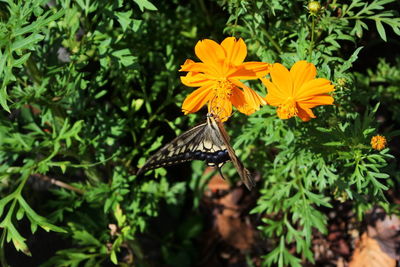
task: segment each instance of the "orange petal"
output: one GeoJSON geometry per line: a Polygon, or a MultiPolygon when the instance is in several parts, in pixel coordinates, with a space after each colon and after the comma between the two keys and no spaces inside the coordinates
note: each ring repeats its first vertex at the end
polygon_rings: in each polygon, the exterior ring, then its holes
{"type": "Polygon", "coordinates": [[[205,75],[201,73],[198,73],[188,72],[186,76],[181,76],[180,78],[182,83],[187,86],[192,87],[199,87],[216,83],[212,80],[211,80],[205,75]]]}
{"type": "Polygon", "coordinates": [[[266,97],[265,98],[266,102],[270,105],[275,106],[277,106],[285,102],[288,97],[285,92],[280,91],[278,87],[275,86],[269,79],[261,78],[262,83],[264,84],[267,89],[268,92],[266,97]]]}
{"type": "Polygon", "coordinates": [[[300,89],[303,84],[315,78],[317,72],[315,67],[313,64],[303,60],[304,61],[299,61],[294,64],[291,69],[290,72],[293,82],[293,87],[295,90],[300,89]]]}
{"type": "Polygon", "coordinates": [[[215,72],[220,73],[221,73],[221,68],[224,60],[226,56],[225,51],[219,44],[212,40],[208,39],[204,39],[204,40],[198,42],[195,47],[195,53],[199,59],[207,65],[209,65],[215,72]]]}
{"type": "Polygon", "coordinates": [[[238,80],[242,80],[257,79],[258,77],[256,73],[252,70],[245,69],[244,67],[240,67],[238,68],[232,68],[228,69],[231,70],[225,75],[229,78],[233,78],[238,80]]]}
{"type": "Polygon", "coordinates": [[[279,90],[282,95],[286,98],[293,96],[293,84],[291,76],[289,72],[283,65],[279,63],[275,63],[271,69],[270,74],[272,81],[276,86],[279,90]]]}
{"type": "Polygon", "coordinates": [[[282,99],[277,97],[270,94],[269,94],[265,97],[265,101],[266,101],[268,105],[274,106],[278,106],[282,104],[285,101],[283,100],[282,99]]]}
{"type": "Polygon", "coordinates": [[[300,104],[298,104],[297,107],[298,111],[297,115],[300,119],[304,121],[308,121],[312,118],[316,118],[316,117],[312,111],[311,109],[304,107],[300,104]]]}
{"type": "Polygon", "coordinates": [[[244,114],[249,115],[253,113],[260,108],[258,106],[255,107],[250,105],[246,102],[246,99],[244,93],[240,89],[235,87],[235,88],[231,97],[231,101],[238,111],[244,114]]]}
{"type": "Polygon", "coordinates": [[[328,95],[316,95],[318,96],[314,96],[307,100],[299,101],[297,102],[299,103],[304,107],[308,108],[312,108],[316,106],[325,105],[332,105],[334,101],[333,97],[328,95]]]}
{"type": "Polygon", "coordinates": [[[319,95],[334,91],[334,87],[329,80],[322,78],[318,78],[309,81],[304,84],[297,91],[295,95],[295,100],[300,101],[303,99],[308,98],[311,96],[315,95],[319,95]]]}
{"type": "Polygon", "coordinates": [[[193,63],[185,65],[182,65],[180,70],[179,71],[196,72],[200,72],[213,76],[214,78],[220,76],[220,72],[215,70],[213,67],[204,63],[197,62],[193,62],[193,63]]]}
{"type": "Polygon", "coordinates": [[[237,86],[243,89],[244,93],[245,100],[246,102],[250,107],[251,108],[255,110],[259,110],[260,105],[265,105],[266,103],[266,101],[253,90],[241,82],[237,80],[233,79],[227,79],[237,86]]]}
{"type": "Polygon", "coordinates": [[[242,38],[240,38],[237,42],[235,37],[229,37],[222,41],[221,46],[225,49],[226,53],[226,62],[232,65],[236,66],[242,64],[247,55],[247,48],[242,38]]]}
{"type": "Polygon", "coordinates": [[[183,111],[185,115],[189,113],[193,113],[197,111],[204,105],[213,97],[213,93],[212,88],[211,90],[212,85],[207,85],[209,86],[204,86],[199,88],[193,92],[188,96],[187,96],[182,105],[182,111],[183,111]]]}
{"type": "Polygon", "coordinates": [[[178,71],[188,71],[186,70],[184,69],[187,68],[192,64],[195,63],[193,60],[188,59],[187,58],[182,66],[181,64],[181,69],[178,71]]]}
{"type": "Polygon", "coordinates": [[[245,69],[254,71],[256,75],[258,78],[266,76],[268,74],[269,74],[271,67],[272,69],[272,64],[268,63],[260,62],[244,62],[242,65],[245,69]]]}
{"type": "Polygon", "coordinates": [[[232,90],[232,94],[230,98],[231,103],[241,112],[245,114],[247,114],[247,105],[245,97],[243,91],[236,87],[235,86],[232,90]]]}

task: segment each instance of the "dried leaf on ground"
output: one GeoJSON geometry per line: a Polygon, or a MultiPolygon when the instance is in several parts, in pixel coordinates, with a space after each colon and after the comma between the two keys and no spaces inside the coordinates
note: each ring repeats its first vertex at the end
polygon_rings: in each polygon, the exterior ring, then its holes
{"type": "Polygon", "coordinates": [[[243,252],[250,251],[251,247],[254,242],[254,232],[251,226],[247,224],[239,218],[232,217],[220,214],[216,216],[216,218],[218,231],[224,241],[233,247],[243,252]]]}
{"type": "Polygon", "coordinates": [[[361,238],[361,239],[358,243],[353,255],[351,262],[349,263],[349,267],[383,267],[381,266],[390,267],[396,267],[396,261],[387,254],[383,252],[379,245],[378,241],[368,236],[367,233],[364,233],[361,238]]]}
{"type": "Polygon", "coordinates": [[[397,216],[393,215],[385,215],[384,219],[380,219],[376,220],[374,226],[368,226],[368,235],[372,238],[376,239],[381,249],[391,257],[396,260],[400,260],[399,248],[400,246],[400,220],[397,216]]]}

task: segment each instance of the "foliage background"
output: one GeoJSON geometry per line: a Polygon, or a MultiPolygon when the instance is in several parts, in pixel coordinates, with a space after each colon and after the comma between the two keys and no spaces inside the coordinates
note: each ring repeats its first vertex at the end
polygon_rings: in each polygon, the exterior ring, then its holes
{"type": "MultiPolygon", "coordinates": [[[[335,106],[316,109],[318,118],[306,124],[296,120],[280,121],[272,108],[266,107],[248,118],[235,113],[228,126],[236,151],[248,168],[259,173],[257,202],[253,207],[254,225],[272,245],[258,256],[261,265],[300,266],[305,262],[314,262],[311,241],[314,232],[327,233],[327,210],[334,210],[337,203],[349,202],[360,222],[367,210],[378,204],[389,212],[396,209],[388,193],[398,187],[399,174],[397,160],[392,156],[398,154],[399,106],[400,29],[399,4],[393,0],[322,1],[320,13],[310,16],[306,1],[272,0],[241,1],[235,0],[152,1],[144,0],[65,0],[55,1],[33,0],[22,1],[2,0],[0,4],[0,105],[0,194],[1,260],[4,265],[87,266],[119,264],[143,266],[165,265],[174,266],[190,266],[199,261],[199,239],[208,223],[198,207],[209,176],[203,176],[204,164],[198,162],[149,172],[140,178],[133,175],[150,154],[177,135],[203,120],[204,114],[183,116],[179,106],[191,90],[180,83],[178,69],[186,58],[195,59],[193,48],[198,40],[206,38],[222,41],[224,37],[232,35],[245,39],[249,52],[248,59],[282,63],[288,67],[298,60],[306,59],[317,65],[319,77],[329,78],[336,85],[335,106]],[[370,138],[379,132],[389,139],[390,148],[379,152],[370,149],[370,138]]],[[[235,184],[238,175],[226,168],[231,183],[235,184]]],[[[265,96],[265,89],[253,82],[252,87],[265,96]]]]}

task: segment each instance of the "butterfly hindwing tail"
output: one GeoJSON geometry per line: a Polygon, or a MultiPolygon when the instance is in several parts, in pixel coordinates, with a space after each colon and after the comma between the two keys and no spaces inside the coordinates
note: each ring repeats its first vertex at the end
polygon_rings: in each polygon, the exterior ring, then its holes
{"type": "Polygon", "coordinates": [[[218,127],[221,138],[224,142],[228,152],[230,158],[236,169],[237,170],[242,181],[249,190],[251,190],[255,186],[255,182],[249,170],[245,168],[242,162],[240,161],[229,142],[229,137],[221,121],[218,118],[217,120],[212,117],[211,119],[218,127]]]}

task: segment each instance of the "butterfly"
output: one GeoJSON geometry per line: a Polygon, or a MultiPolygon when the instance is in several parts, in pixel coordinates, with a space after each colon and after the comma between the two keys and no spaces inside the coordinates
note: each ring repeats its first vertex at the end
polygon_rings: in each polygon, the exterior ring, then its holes
{"type": "Polygon", "coordinates": [[[231,160],[246,187],[250,190],[254,187],[255,183],[249,171],[245,168],[243,164],[238,158],[229,142],[229,137],[220,119],[211,113],[208,113],[206,123],[201,124],[185,132],[160,149],[153,155],[146,162],[136,173],[138,175],[148,170],[168,166],[193,160],[204,160],[208,166],[217,167],[222,177],[221,168],[227,161],[231,160]]]}

